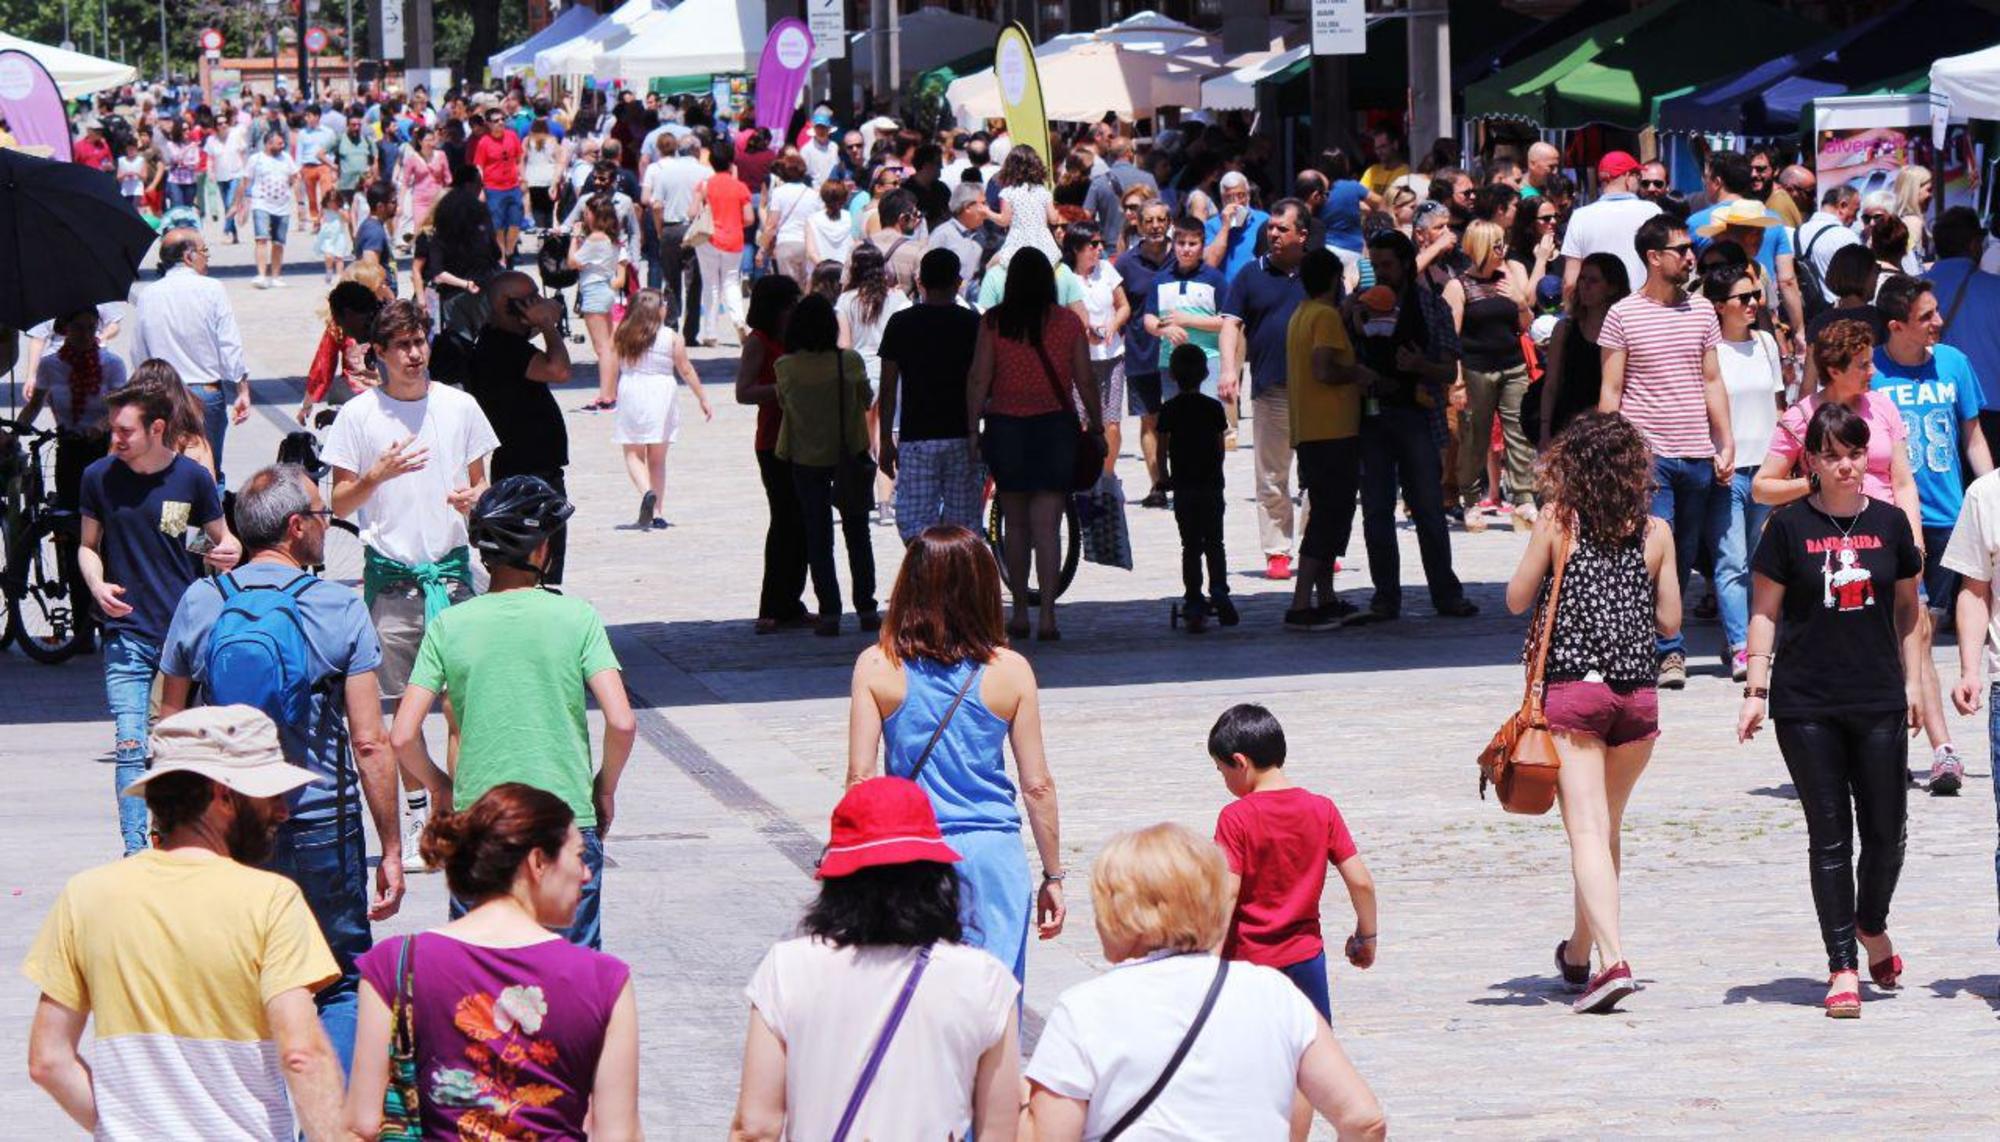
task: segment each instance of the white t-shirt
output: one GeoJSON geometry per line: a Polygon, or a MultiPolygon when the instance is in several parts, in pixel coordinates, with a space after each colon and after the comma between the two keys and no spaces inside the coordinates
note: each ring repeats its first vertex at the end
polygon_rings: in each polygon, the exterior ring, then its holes
{"type": "Polygon", "coordinates": [[[766,203],[778,223],[774,241],[778,243],[804,243],[807,220],[815,214],[824,215],[818,192],[807,184],[780,182],[768,192],[766,203]]]}
{"type": "Polygon", "coordinates": [[[140,155],[119,157],[116,164],[117,176],[121,195],[128,197],[139,197],[143,194],[147,165],[146,160],[140,155]]]}
{"type": "Polygon", "coordinates": [[[1560,251],[1563,257],[1580,259],[1592,253],[1607,252],[1614,254],[1625,264],[1631,288],[1636,291],[1646,280],[1646,268],[1634,245],[1636,231],[1642,223],[1660,211],[1659,205],[1628,194],[1618,194],[1604,197],[1573,212],[1566,230],[1560,251]]]}
{"type": "Polygon", "coordinates": [[[288,155],[281,152],[277,156],[261,151],[250,159],[247,168],[251,208],[271,215],[290,217],[294,208],[294,196],[291,180],[299,171],[298,164],[288,155]]]}
{"type": "Polygon", "coordinates": [[[1757,467],[1767,453],[1778,422],[1779,412],[1773,394],[1785,390],[1778,347],[1770,333],[1753,329],[1751,338],[1743,342],[1720,341],[1717,346],[1718,360],[1730,405],[1730,420],[1739,467],[1757,467]]]}
{"type": "Polygon", "coordinates": [[[805,223],[812,236],[816,252],[821,260],[831,260],[846,266],[857,242],[850,220],[845,214],[830,218],[822,208],[813,212],[805,223]]]}
{"type": "Polygon", "coordinates": [[[872,388],[880,384],[880,346],[883,333],[890,318],[910,306],[910,301],[901,291],[890,287],[874,322],[862,322],[860,311],[860,297],[852,290],[841,293],[835,304],[836,314],[846,323],[850,337],[850,347],[862,356],[872,388]]]}
{"type": "MultiPolygon", "coordinates": [[[[1289,1137],[1289,1119],[1300,1061],[1317,1034],[1320,1017],[1296,986],[1274,969],[1235,961],[1210,1017],[1170,1083],[1143,1116],[1121,1137],[1128,1140],[1230,1139],[1234,1142],[1281,1142],[1289,1137]]],[[[1100,1139],[1152,1087],[1190,1026],[1213,980],[1218,962],[1213,955],[1178,955],[1127,962],[1062,993],[1024,1073],[1031,1081],[1063,1097],[1089,1101],[1083,1138],[1100,1139]]]]}
{"type": "MultiPolygon", "coordinates": [[[[1974,480],[1966,489],[1960,515],[1942,557],[1943,567],[1972,579],[1992,584],[2000,570],[2000,472],[1991,472],[1974,480]]],[[[1988,680],[2000,681],[2000,606],[1990,609],[1984,656],[1988,680]]]]}
{"type": "MultiPolygon", "coordinates": [[[[787,1048],[787,1137],[797,1142],[816,1142],[832,1136],[877,1037],[915,961],[915,950],[903,948],[837,948],[810,937],[776,943],[756,970],[745,992],[758,1015],[787,1048]]],[[[980,1057],[1002,1039],[1020,987],[1006,967],[984,950],[942,943],[934,945],[930,961],[849,1134],[856,1138],[895,1139],[965,1137],[971,1126],[972,1092],[980,1057]]]]}
{"type": "Polygon", "coordinates": [[[385,481],[355,512],[363,544],[392,560],[412,566],[434,562],[468,542],[465,518],[447,502],[449,493],[468,485],[467,467],[497,449],[498,438],[474,398],[447,385],[432,382],[424,399],[400,402],[381,389],[370,389],[343,405],[328,434],[321,458],[330,465],[360,474],[366,472],[386,448],[414,434],[413,447],[427,451],[426,466],[385,481]]]}
{"type": "MultiPolygon", "coordinates": [[[[1101,334],[1107,331],[1115,314],[1115,293],[1121,287],[1122,279],[1108,258],[1101,258],[1090,275],[1078,275],[1083,287],[1084,301],[1091,331],[1101,334]]],[[[1122,334],[1103,343],[1090,345],[1089,352],[1092,360],[1113,360],[1122,356],[1124,351],[1124,339],[1122,334]]]]}

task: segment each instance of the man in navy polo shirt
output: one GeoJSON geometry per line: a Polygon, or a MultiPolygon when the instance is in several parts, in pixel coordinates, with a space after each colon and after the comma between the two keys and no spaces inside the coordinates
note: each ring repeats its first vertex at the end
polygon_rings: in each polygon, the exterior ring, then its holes
{"type": "Polygon", "coordinates": [[[1226,404],[1236,400],[1246,355],[1251,371],[1254,479],[1261,547],[1267,561],[1267,579],[1290,579],[1294,524],[1290,487],[1293,459],[1287,379],[1287,328],[1293,312],[1306,297],[1299,275],[1311,219],[1305,202],[1288,197],[1273,205],[1266,228],[1268,253],[1248,264],[1231,280],[1223,304],[1221,397],[1226,404]]]}
{"type": "MultiPolygon", "coordinates": [[[[1127,321],[1124,326],[1128,411],[1140,418],[1140,444],[1150,481],[1149,493],[1140,501],[1143,507],[1162,508],[1167,507],[1157,435],[1157,417],[1163,400],[1159,363],[1159,337],[1148,331],[1142,318],[1127,321]]],[[[1149,200],[1141,210],[1138,225],[1139,240],[1114,262],[1134,316],[1146,312],[1155,279],[1171,265],[1173,257],[1169,236],[1172,210],[1160,200],[1149,200]]]]}

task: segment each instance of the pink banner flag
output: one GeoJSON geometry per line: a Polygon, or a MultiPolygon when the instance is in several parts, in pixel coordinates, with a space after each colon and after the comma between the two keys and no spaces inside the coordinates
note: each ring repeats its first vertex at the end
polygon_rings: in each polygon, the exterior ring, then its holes
{"type": "Polygon", "coordinates": [[[0,52],[0,115],[19,144],[38,153],[46,146],[48,157],[65,162],[73,160],[72,140],[64,101],[54,80],[40,62],[26,52],[10,49],[0,52]]]}
{"type": "Polygon", "coordinates": [[[814,39],[806,24],[797,18],[788,18],[780,21],[770,29],[755,78],[755,115],[757,124],[770,130],[776,139],[783,136],[804,86],[813,61],[814,39]]]}

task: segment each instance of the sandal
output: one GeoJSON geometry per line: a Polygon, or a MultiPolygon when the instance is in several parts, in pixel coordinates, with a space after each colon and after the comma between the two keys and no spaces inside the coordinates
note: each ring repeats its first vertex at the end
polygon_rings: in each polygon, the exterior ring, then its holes
{"type": "MultiPolygon", "coordinates": [[[[1868,973],[1875,986],[1884,990],[1894,990],[1899,988],[1899,978],[1905,968],[1900,955],[1893,953],[1888,958],[1878,961],[1871,960],[1868,966],[1868,973]]],[[[1868,938],[1881,938],[1886,936],[1886,932],[1881,933],[1861,933],[1868,938]]]]}
{"type": "MultiPolygon", "coordinates": [[[[1861,997],[1857,989],[1832,993],[1826,996],[1824,1003],[1825,1015],[1830,1018],[1847,1019],[1859,1018],[1861,1014],[1861,997]]],[[[1841,973],[1835,973],[1829,977],[1829,984],[1841,973]]]]}

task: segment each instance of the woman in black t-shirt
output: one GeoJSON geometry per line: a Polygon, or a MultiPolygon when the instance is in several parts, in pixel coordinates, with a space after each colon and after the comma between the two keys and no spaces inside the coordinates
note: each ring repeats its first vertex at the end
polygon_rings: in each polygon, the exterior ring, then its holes
{"type": "Polygon", "coordinates": [[[1866,421],[1844,404],[1829,401],[1815,412],[1807,428],[1805,458],[1817,491],[1772,513],[1753,561],[1754,589],[1748,640],[1748,681],[1739,718],[1739,741],[1750,740],[1769,713],[1808,823],[1811,888],[1832,974],[1825,1003],[1829,1017],[1859,1016],[1857,937],[1869,954],[1869,974],[1879,988],[1894,988],[1903,967],[1885,930],[1889,906],[1903,863],[1906,820],[1907,727],[1916,723],[1915,666],[1924,650],[1918,632],[1918,578],[1924,563],[1904,513],[1862,493],[1870,431],[1866,421]],[[1862,841],[1857,880],[1852,853],[1856,825],[1862,841]]]}

